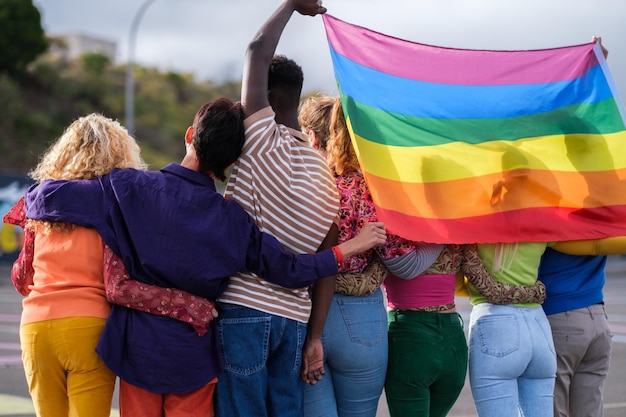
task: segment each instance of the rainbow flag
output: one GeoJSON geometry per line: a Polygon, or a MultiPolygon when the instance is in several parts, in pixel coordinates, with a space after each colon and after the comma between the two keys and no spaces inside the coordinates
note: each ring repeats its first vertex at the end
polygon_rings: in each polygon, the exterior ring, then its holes
{"type": "Polygon", "coordinates": [[[573,240],[626,235],[626,144],[625,111],[598,43],[593,43],[553,49],[520,51],[465,50],[431,46],[395,38],[345,22],[326,14],[323,18],[340,95],[354,144],[380,219],[386,223],[389,232],[414,240],[443,243],[478,243],[573,240]]]}

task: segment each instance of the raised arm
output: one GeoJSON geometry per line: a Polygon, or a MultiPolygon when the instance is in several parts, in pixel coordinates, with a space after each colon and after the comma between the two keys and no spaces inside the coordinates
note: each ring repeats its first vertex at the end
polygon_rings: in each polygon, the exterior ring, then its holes
{"type": "Polygon", "coordinates": [[[247,48],[245,58],[243,71],[241,101],[245,118],[270,105],[269,104],[268,93],[268,72],[271,61],[281,36],[294,11],[298,11],[300,14],[313,16],[327,12],[325,8],[321,6],[321,2],[317,0],[285,0],[268,19],[257,32],[247,48]]]}
{"type": "Polygon", "coordinates": [[[502,283],[494,279],[488,272],[479,256],[476,245],[463,245],[462,250],[462,271],[465,275],[470,283],[491,303],[496,304],[540,303],[544,302],[546,295],[546,290],[544,285],[539,281],[533,286],[525,286],[502,283]]]}
{"type": "Polygon", "coordinates": [[[208,325],[217,315],[213,301],[194,295],[182,290],[173,288],[165,288],[140,282],[130,278],[121,259],[115,255],[111,249],[105,245],[103,271],[107,300],[114,304],[155,315],[166,316],[190,324],[200,336],[206,334],[208,325]]]}

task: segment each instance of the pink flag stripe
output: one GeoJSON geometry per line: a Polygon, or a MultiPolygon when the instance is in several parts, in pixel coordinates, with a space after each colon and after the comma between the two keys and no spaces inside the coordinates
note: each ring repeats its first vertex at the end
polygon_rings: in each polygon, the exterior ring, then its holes
{"type": "Polygon", "coordinates": [[[506,51],[472,50],[437,47],[408,41],[386,35],[355,25],[350,24],[327,14],[323,15],[327,35],[331,48],[338,54],[347,58],[356,63],[383,73],[414,80],[444,84],[477,85],[525,84],[546,83],[575,79],[581,77],[592,67],[598,65],[597,55],[588,53],[593,49],[595,43],[591,43],[561,48],[520,51],[511,51],[505,56],[506,51]],[[559,59],[550,59],[557,55],[559,59]]]}

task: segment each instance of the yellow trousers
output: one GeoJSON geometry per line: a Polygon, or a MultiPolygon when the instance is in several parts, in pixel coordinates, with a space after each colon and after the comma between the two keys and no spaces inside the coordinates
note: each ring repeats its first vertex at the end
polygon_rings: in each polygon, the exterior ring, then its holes
{"type": "Polygon", "coordinates": [[[42,417],[109,417],[116,376],[109,370],[96,353],[95,349],[105,323],[105,319],[89,317],[69,317],[26,324],[20,327],[20,337],[25,374],[37,416],[42,417]]]}

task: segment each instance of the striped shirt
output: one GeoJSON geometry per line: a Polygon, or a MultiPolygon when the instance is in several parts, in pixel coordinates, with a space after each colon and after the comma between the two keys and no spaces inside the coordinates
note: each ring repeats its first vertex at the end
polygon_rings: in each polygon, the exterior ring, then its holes
{"type": "MultiPolygon", "coordinates": [[[[326,236],[338,213],[339,200],[335,182],[322,156],[310,146],[302,133],[277,124],[270,106],[248,117],[244,122],[246,138],[242,154],[232,171],[224,196],[237,201],[254,219],[260,229],[273,235],[288,249],[296,253],[315,253],[326,236]]],[[[296,289],[287,289],[268,282],[252,273],[239,273],[231,278],[229,286],[219,299],[220,302],[240,305],[302,322],[308,322],[311,309],[311,302],[306,288],[296,289]]]]}

